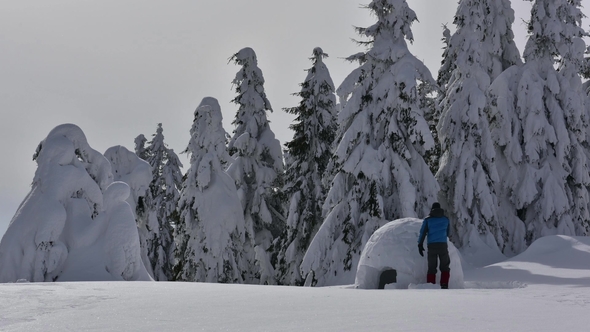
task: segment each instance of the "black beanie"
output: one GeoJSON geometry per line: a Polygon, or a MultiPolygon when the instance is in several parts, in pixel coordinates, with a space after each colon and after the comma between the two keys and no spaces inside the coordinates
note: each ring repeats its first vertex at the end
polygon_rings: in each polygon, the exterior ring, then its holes
{"type": "Polygon", "coordinates": [[[441,205],[437,202],[436,202],[432,204],[431,210],[438,209],[442,208],[441,207],[441,205]]]}

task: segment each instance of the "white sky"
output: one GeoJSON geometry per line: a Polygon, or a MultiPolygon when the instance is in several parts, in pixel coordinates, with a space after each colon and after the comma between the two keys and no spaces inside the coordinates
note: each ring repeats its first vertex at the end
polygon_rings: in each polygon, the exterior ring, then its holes
{"type": "MultiPolygon", "coordinates": [[[[0,165],[0,235],[4,230],[29,189],[37,165],[31,159],[37,145],[56,125],[73,122],[83,129],[92,147],[103,152],[110,146],[123,145],[132,150],[134,138],[140,133],[149,138],[155,132],[157,123],[162,122],[167,143],[179,153],[186,147],[194,109],[205,95],[219,99],[224,116],[225,130],[231,133],[236,107],[229,102],[235,95],[230,82],[239,68],[228,62],[228,58],[243,47],[250,46],[258,53],[259,65],[265,77],[267,95],[275,111],[271,116],[271,127],[282,144],[293,138],[288,128],[292,120],[281,108],[296,106],[300,100],[290,95],[297,91],[306,74],[303,70],[310,67],[309,57],[313,48],[320,45],[331,57],[326,60],[336,86],[355,67],[341,59],[362,50],[350,38],[358,38],[352,26],[367,26],[375,22],[368,10],[359,8],[364,0],[259,0],[173,1],[137,0],[118,1],[40,0],[0,1],[0,139],[3,143],[3,161],[0,165]]],[[[408,0],[421,22],[414,25],[414,54],[425,62],[436,78],[441,54],[441,25],[446,22],[452,28],[452,17],[456,9],[456,0],[408,0]]],[[[513,0],[513,6],[521,17],[528,18],[529,1],[513,0]]],[[[517,18],[514,28],[522,52],[525,32],[521,19],[517,18]]],[[[584,10],[590,15],[590,6],[584,10]]]]}

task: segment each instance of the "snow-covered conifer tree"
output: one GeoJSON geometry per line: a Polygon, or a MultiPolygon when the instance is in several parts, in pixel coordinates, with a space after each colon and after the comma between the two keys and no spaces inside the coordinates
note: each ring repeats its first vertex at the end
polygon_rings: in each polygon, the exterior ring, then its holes
{"type": "Polygon", "coordinates": [[[313,66],[307,70],[308,74],[305,80],[301,85],[301,91],[295,95],[301,98],[300,106],[284,109],[289,113],[296,115],[296,123],[290,126],[294,133],[293,140],[286,143],[286,155],[290,156],[286,169],[285,182],[285,193],[290,201],[287,222],[287,230],[286,235],[281,244],[277,271],[280,284],[301,285],[303,281],[299,271],[299,267],[310,242],[322,221],[322,206],[328,189],[321,183],[332,152],[332,146],[337,130],[336,98],[334,85],[323,59],[328,56],[320,47],[314,49],[312,58],[313,66]]]}
{"type": "Polygon", "coordinates": [[[145,146],[147,140],[143,135],[139,135],[135,140],[136,145],[135,150],[137,155],[148,162],[151,166],[152,178],[149,185],[150,191],[151,205],[156,212],[158,227],[154,230],[151,238],[147,240],[147,255],[152,267],[155,280],[173,280],[174,252],[175,247],[173,237],[173,229],[172,225],[178,222],[178,213],[177,209],[180,196],[179,190],[182,184],[182,164],[173,149],[169,149],[164,142],[164,138],[162,124],[160,123],[151,141],[145,146]]]}
{"type": "Polygon", "coordinates": [[[136,155],[142,159],[147,161],[148,157],[149,159],[148,151],[146,148],[145,143],[146,145],[147,140],[143,134],[141,134],[136,137],[134,141],[135,145],[135,151],[136,155]]]}
{"type": "Polygon", "coordinates": [[[590,97],[590,45],[588,46],[587,47],[586,54],[588,55],[585,59],[584,65],[582,68],[582,76],[587,80],[583,85],[587,95],[590,97]]]}
{"type": "Polygon", "coordinates": [[[255,52],[250,48],[244,48],[232,56],[231,60],[241,67],[233,81],[237,95],[233,100],[239,107],[233,122],[235,128],[228,147],[234,161],[227,170],[235,181],[242,205],[247,232],[247,239],[251,245],[250,251],[254,251],[256,265],[246,278],[246,282],[258,282],[262,284],[275,284],[275,274],[273,264],[278,245],[275,241],[285,228],[282,191],[283,181],[283,163],[281,147],[270,127],[266,112],[273,111],[264,91],[264,80],[262,72],[258,66],[255,52]]]}
{"type": "Polygon", "coordinates": [[[349,57],[349,61],[360,61],[360,66],[347,77],[337,91],[343,104],[343,108],[338,119],[342,132],[333,156],[338,170],[326,199],[325,208],[329,212],[305,255],[301,268],[306,284],[327,285],[353,283],[362,248],[373,232],[387,220],[403,217],[425,216],[438,191],[438,185],[424,158],[425,153],[434,148],[434,142],[424,115],[425,102],[422,98],[437,85],[424,64],[409,52],[405,39],[413,40],[410,26],[417,18],[405,0],[374,0],[367,6],[378,19],[377,23],[367,28],[358,28],[359,35],[368,37],[369,50],[349,57]]]}
{"type": "Polygon", "coordinates": [[[248,257],[244,251],[244,246],[246,233],[242,209],[233,179],[225,171],[223,165],[231,160],[226,148],[227,135],[222,126],[222,115],[218,100],[206,96],[195,111],[193,124],[190,131],[191,137],[186,151],[190,157],[190,166],[182,186],[179,209],[180,217],[176,230],[175,240],[177,244],[176,255],[178,261],[175,268],[176,280],[186,281],[232,283],[242,283],[249,264],[248,257]]]}
{"type": "Polygon", "coordinates": [[[151,243],[153,239],[158,237],[158,227],[155,208],[153,204],[149,185],[152,178],[151,167],[146,161],[141,159],[133,152],[122,146],[114,146],[106,150],[104,154],[111,164],[114,180],[126,183],[130,189],[130,194],[126,200],[133,210],[138,230],[141,248],[141,255],[144,264],[151,276],[155,278],[150,260],[151,243]]]}
{"type": "Polygon", "coordinates": [[[588,119],[587,105],[584,105],[582,84],[579,75],[585,46],[581,38],[584,32],[580,25],[582,16],[579,0],[536,0],[533,5],[528,26],[529,36],[524,53],[525,65],[510,67],[494,81],[489,91],[491,102],[490,114],[493,138],[498,149],[497,160],[498,170],[502,175],[501,194],[507,198],[501,209],[516,214],[525,224],[526,232],[519,243],[513,245],[517,252],[539,237],[552,234],[581,235],[588,234],[590,215],[588,211],[588,186],[590,182],[588,171],[588,150],[583,147],[587,145],[588,119]]]}
{"type": "Polygon", "coordinates": [[[518,222],[515,215],[498,217],[498,199],[495,188],[500,179],[495,164],[495,151],[490,132],[488,119],[485,112],[488,106],[488,101],[485,93],[494,79],[509,66],[522,63],[513,39],[511,26],[515,16],[508,0],[461,0],[455,15],[456,32],[451,36],[445,27],[447,43],[438,80],[442,93],[440,99],[441,116],[437,128],[441,142],[442,156],[440,166],[436,176],[441,188],[439,200],[446,208],[452,221],[451,238],[458,247],[480,246],[475,241],[482,240],[492,248],[503,250],[509,239],[505,238],[504,223],[509,224],[513,229],[518,222]]]}
{"type": "Polygon", "coordinates": [[[125,200],[129,194],[129,186],[120,182],[114,182],[109,161],[100,153],[90,147],[82,130],[73,124],[65,124],[55,127],[39,145],[33,158],[38,164],[31,190],[19,207],[0,243],[0,282],[14,282],[20,279],[36,282],[50,281],[121,280],[151,280],[142,262],[137,229],[131,208],[125,200]]]}
{"type": "Polygon", "coordinates": [[[429,93],[424,96],[425,105],[424,116],[432,135],[434,142],[434,148],[425,153],[424,158],[430,169],[433,174],[437,173],[440,163],[440,158],[442,157],[442,153],[440,145],[440,139],[436,127],[440,119],[441,114],[441,110],[438,106],[437,100],[438,94],[429,93]]]}
{"type": "Polygon", "coordinates": [[[470,40],[483,43],[484,49],[479,50],[478,55],[486,60],[481,66],[490,77],[492,81],[507,68],[516,64],[521,64],[520,55],[514,41],[514,34],[511,28],[515,18],[514,11],[509,0],[460,0],[454,19],[454,23],[457,27],[457,31],[452,36],[445,26],[445,47],[442,64],[439,72],[437,81],[441,87],[445,87],[451,79],[454,70],[457,66],[457,62],[466,53],[460,46],[469,45],[469,40],[460,39],[467,37],[471,34],[477,35],[479,39],[470,36],[470,40]]]}

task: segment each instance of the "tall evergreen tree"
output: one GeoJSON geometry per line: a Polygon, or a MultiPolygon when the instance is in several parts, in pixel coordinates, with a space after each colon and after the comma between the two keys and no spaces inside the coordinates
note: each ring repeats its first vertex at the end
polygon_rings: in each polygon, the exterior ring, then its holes
{"type": "Polygon", "coordinates": [[[464,62],[471,59],[459,59],[463,56],[474,54],[485,58],[486,62],[479,65],[490,77],[492,81],[508,68],[513,65],[522,63],[519,50],[514,42],[514,34],[511,28],[515,18],[514,11],[509,0],[460,0],[453,22],[457,26],[457,30],[451,37],[450,32],[444,32],[447,40],[442,62],[437,81],[440,87],[445,87],[451,79],[453,72],[456,68],[459,60],[464,62]],[[467,36],[473,42],[482,43],[483,49],[466,52],[460,46],[469,46],[469,40],[461,40],[467,36]],[[474,38],[475,34],[479,38],[474,38]]]}
{"type": "Polygon", "coordinates": [[[233,122],[235,126],[228,148],[234,160],[227,171],[235,181],[242,205],[249,244],[247,256],[255,257],[255,265],[246,278],[246,282],[272,284],[276,283],[274,268],[278,246],[275,241],[285,228],[285,219],[283,215],[283,200],[282,196],[283,176],[283,163],[281,147],[270,127],[266,112],[272,109],[264,91],[264,79],[261,71],[258,67],[256,53],[250,48],[244,48],[232,56],[231,60],[241,67],[233,81],[237,95],[233,100],[239,107],[233,122]]]}
{"type": "Polygon", "coordinates": [[[456,32],[450,37],[448,30],[444,32],[449,37],[444,53],[438,80],[442,92],[440,102],[441,116],[437,128],[441,142],[442,156],[440,166],[436,176],[441,186],[440,201],[447,209],[453,222],[452,227],[451,238],[458,247],[480,246],[475,242],[480,238],[492,248],[497,247],[502,251],[509,240],[506,236],[504,223],[513,228],[518,221],[515,215],[499,217],[497,209],[498,199],[495,188],[500,179],[495,164],[495,151],[490,132],[488,119],[485,112],[488,106],[488,101],[485,94],[492,80],[510,66],[521,63],[519,54],[515,45],[511,28],[514,18],[514,13],[510,6],[510,2],[505,0],[461,0],[455,15],[456,32]]]}
{"type": "Polygon", "coordinates": [[[179,190],[182,183],[182,164],[174,151],[165,145],[162,124],[159,122],[156,132],[153,136],[152,140],[148,142],[144,135],[139,135],[135,140],[135,153],[150,164],[152,173],[152,178],[149,185],[150,191],[150,205],[156,210],[157,228],[153,230],[153,236],[147,240],[147,255],[154,273],[154,279],[163,281],[168,280],[173,280],[174,252],[175,246],[173,236],[173,224],[178,223],[178,213],[177,209],[180,196],[179,190]],[[144,146],[147,141],[148,147],[144,146]]]}
{"type": "Polygon", "coordinates": [[[583,85],[585,90],[588,97],[590,97],[590,45],[588,45],[586,51],[586,55],[585,59],[584,64],[581,71],[582,76],[586,79],[586,81],[583,85]]]}
{"type": "Polygon", "coordinates": [[[296,123],[290,126],[294,133],[293,140],[286,143],[286,155],[290,156],[286,169],[285,184],[285,194],[289,199],[289,206],[286,237],[282,240],[279,256],[278,278],[281,284],[294,285],[301,285],[303,281],[299,271],[299,267],[310,242],[322,221],[322,206],[328,189],[322,185],[322,179],[331,156],[332,145],[336,134],[337,126],[336,102],[335,89],[327,67],[322,60],[328,56],[320,47],[314,49],[311,58],[313,66],[307,70],[308,74],[301,86],[301,92],[294,94],[302,98],[298,106],[284,110],[289,113],[296,115],[296,123]]]}
{"type": "Polygon", "coordinates": [[[424,115],[425,97],[427,91],[433,90],[436,84],[426,66],[409,52],[405,39],[413,41],[410,25],[417,19],[405,0],[374,0],[367,6],[377,18],[378,22],[367,28],[358,28],[358,33],[368,38],[369,50],[349,57],[349,61],[360,61],[360,66],[347,77],[337,91],[343,104],[339,119],[342,132],[333,156],[338,171],[326,199],[325,207],[329,212],[305,255],[301,269],[307,279],[306,284],[327,285],[352,283],[362,248],[374,231],[388,220],[404,217],[426,216],[438,190],[438,185],[424,158],[425,154],[434,147],[434,142],[424,115]]]}
{"type": "Polygon", "coordinates": [[[190,155],[190,167],[182,186],[180,204],[180,219],[176,228],[177,256],[178,262],[175,268],[176,279],[186,281],[232,283],[242,283],[248,267],[247,256],[244,255],[244,245],[246,232],[241,206],[233,179],[224,170],[223,165],[229,161],[230,157],[226,149],[226,133],[222,126],[222,114],[218,101],[210,97],[205,97],[195,112],[195,118],[190,132],[191,136],[186,152],[190,155]]]}
{"type": "MultiPolygon", "coordinates": [[[[498,167],[503,176],[501,184],[502,195],[508,198],[500,208],[518,215],[526,227],[526,233],[520,244],[520,250],[539,237],[552,234],[581,235],[588,234],[590,216],[588,210],[588,188],[589,184],[587,138],[588,127],[587,108],[584,104],[582,85],[579,75],[584,46],[582,38],[584,31],[580,26],[582,15],[579,0],[536,0],[533,5],[528,26],[529,36],[524,53],[525,65],[512,67],[499,76],[490,87],[492,135],[498,150],[497,159],[498,167]]],[[[519,247],[515,242],[515,250],[519,247]]]]}

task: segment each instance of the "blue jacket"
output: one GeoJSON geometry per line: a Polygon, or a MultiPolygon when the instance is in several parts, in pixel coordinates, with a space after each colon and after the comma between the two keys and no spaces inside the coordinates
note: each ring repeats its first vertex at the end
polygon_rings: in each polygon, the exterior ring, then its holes
{"type": "Polygon", "coordinates": [[[422,224],[418,241],[419,244],[423,244],[425,237],[427,237],[427,244],[436,243],[447,243],[447,238],[449,233],[450,223],[449,219],[444,215],[444,211],[441,209],[436,209],[431,212],[429,216],[425,218],[422,224]]]}

